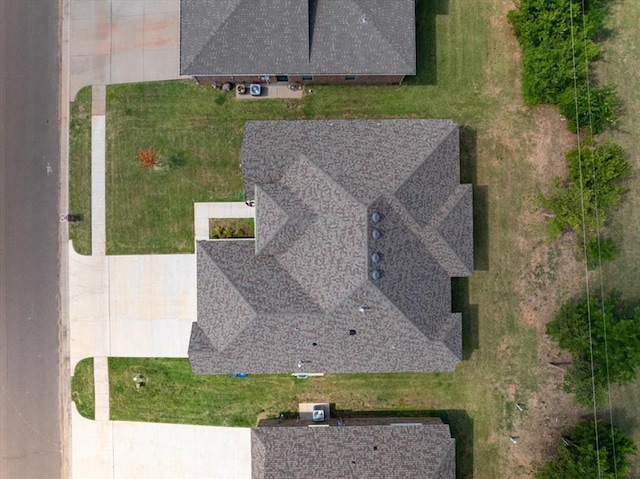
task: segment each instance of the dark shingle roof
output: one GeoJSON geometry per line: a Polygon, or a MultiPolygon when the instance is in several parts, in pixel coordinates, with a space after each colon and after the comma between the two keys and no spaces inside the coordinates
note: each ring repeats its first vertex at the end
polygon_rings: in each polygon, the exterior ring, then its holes
{"type": "Polygon", "coordinates": [[[405,424],[399,425],[340,426],[320,427],[260,427],[252,429],[251,437],[252,455],[252,479],[302,479],[355,478],[455,479],[455,441],[450,434],[449,427],[444,424],[405,424]]]}
{"type": "Polygon", "coordinates": [[[191,75],[297,74],[415,74],[415,0],[181,0],[181,73],[191,75]]]}
{"type": "Polygon", "coordinates": [[[198,241],[198,323],[194,323],[189,353],[195,373],[251,372],[255,373],[304,372],[452,371],[461,358],[461,315],[451,312],[451,277],[472,274],[472,186],[459,184],[458,127],[447,120],[369,120],[363,121],[247,122],[241,160],[247,197],[256,201],[256,240],[198,241]],[[380,215],[377,224],[372,221],[373,213],[380,215]],[[374,239],[373,228],[382,233],[374,239]],[[373,280],[374,270],[381,274],[373,280]]]}

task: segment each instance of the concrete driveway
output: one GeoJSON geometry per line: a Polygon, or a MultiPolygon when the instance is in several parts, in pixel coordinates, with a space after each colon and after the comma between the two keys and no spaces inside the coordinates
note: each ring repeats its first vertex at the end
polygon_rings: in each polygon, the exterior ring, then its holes
{"type": "Polygon", "coordinates": [[[237,428],[113,421],[109,421],[109,385],[107,356],[147,357],[187,357],[191,325],[196,318],[196,268],[195,255],[82,256],[76,253],[69,242],[69,298],[71,371],[80,359],[93,356],[96,393],[96,420],[86,420],[72,407],[72,477],[76,479],[177,479],[181,478],[246,479],[251,478],[251,445],[249,428],[237,428]]]}
{"type": "Polygon", "coordinates": [[[192,322],[196,321],[196,268],[195,255],[84,256],[77,254],[69,242],[69,299],[71,372],[78,361],[86,357],[188,357],[188,346],[192,322]]]}
{"type": "Polygon", "coordinates": [[[78,90],[85,86],[175,79],[179,78],[179,36],[180,0],[71,0],[69,5],[70,93],[70,99],[74,99],[78,90]]]}
{"type": "Polygon", "coordinates": [[[74,408],[72,413],[73,431],[73,477],[80,479],[220,479],[251,479],[251,465],[250,428],[219,427],[115,421],[92,421],[81,417],[74,408]]]}

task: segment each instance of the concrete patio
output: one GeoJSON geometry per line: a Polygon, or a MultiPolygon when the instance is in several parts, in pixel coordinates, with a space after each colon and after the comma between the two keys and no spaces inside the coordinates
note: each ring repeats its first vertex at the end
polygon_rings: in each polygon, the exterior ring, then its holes
{"type": "Polygon", "coordinates": [[[241,100],[279,99],[301,99],[303,96],[303,88],[296,90],[290,89],[287,82],[280,82],[273,84],[261,84],[261,96],[252,96],[249,92],[249,85],[246,85],[246,93],[241,94],[236,90],[236,99],[241,100]]]}

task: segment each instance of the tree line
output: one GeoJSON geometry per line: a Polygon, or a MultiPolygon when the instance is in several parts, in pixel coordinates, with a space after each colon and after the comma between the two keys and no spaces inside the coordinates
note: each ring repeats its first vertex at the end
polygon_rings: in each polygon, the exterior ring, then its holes
{"type": "MultiPolygon", "coordinates": [[[[539,196],[539,204],[546,212],[549,239],[554,240],[570,230],[577,234],[579,251],[583,252],[588,268],[595,269],[603,262],[616,259],[618,251],[614,241],[600,233],[627,189],[624,183],[630,172],[627,154],[621,146],[612,142],[599,142],[596,136],[617,124],[621,103],[613,86],[597,84],[589,70],[602,52],[597,40],[608,36],[604,21],[609,13],[607,0],[520,0],[517,10],[509,12],[508,17],[523,52],[522,73],[522,91],[524,103],[530,106],[549,104],[557,106],[566,119],[569,130],[578,134],[578,146],[566,155],[568,176],[553,178],[548,194],[539,196]]],[[[635,379],[640,362],[640,308],[629,311],[617,297],[605,297],[566,303],[547,327],[547,334],[572,356],[572,361],[565,374],[563,390],[574,395],[575,401],[587,408],[602,403],[610,384],[624,385],[635,379]]],[[[583,421],[563,436],[554,459],[538,466],[535,475],[537,479],[611,478],[626,477],[630,469],[629,456],[637,452],[636,443],[620,429],[603,421],[583,421]]]]}

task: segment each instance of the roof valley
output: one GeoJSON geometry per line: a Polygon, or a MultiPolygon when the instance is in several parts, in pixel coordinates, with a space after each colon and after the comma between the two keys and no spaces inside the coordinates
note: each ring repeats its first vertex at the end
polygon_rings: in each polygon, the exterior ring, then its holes
{"type": "MultiPolygon", "coordinates": [[[[389,206],[396,211],[403,220],[408,229],[418,238],[438,262],[444,270],[454,277],[461,275],[467,275],[471,274],[464,262],[441,235],[437,228],[439,222],[434,225],[422,226],[411,213],[402,203],[402,202],[393,196],[389,196],[385,198],[389,206]]],[[[450,211],[451,205],[446,211],[450,211]]],[[[456,202],[460,199],[457,197],[456,202]]],[[[449,203],[445,203],[443,207],[449,203]]]]}

